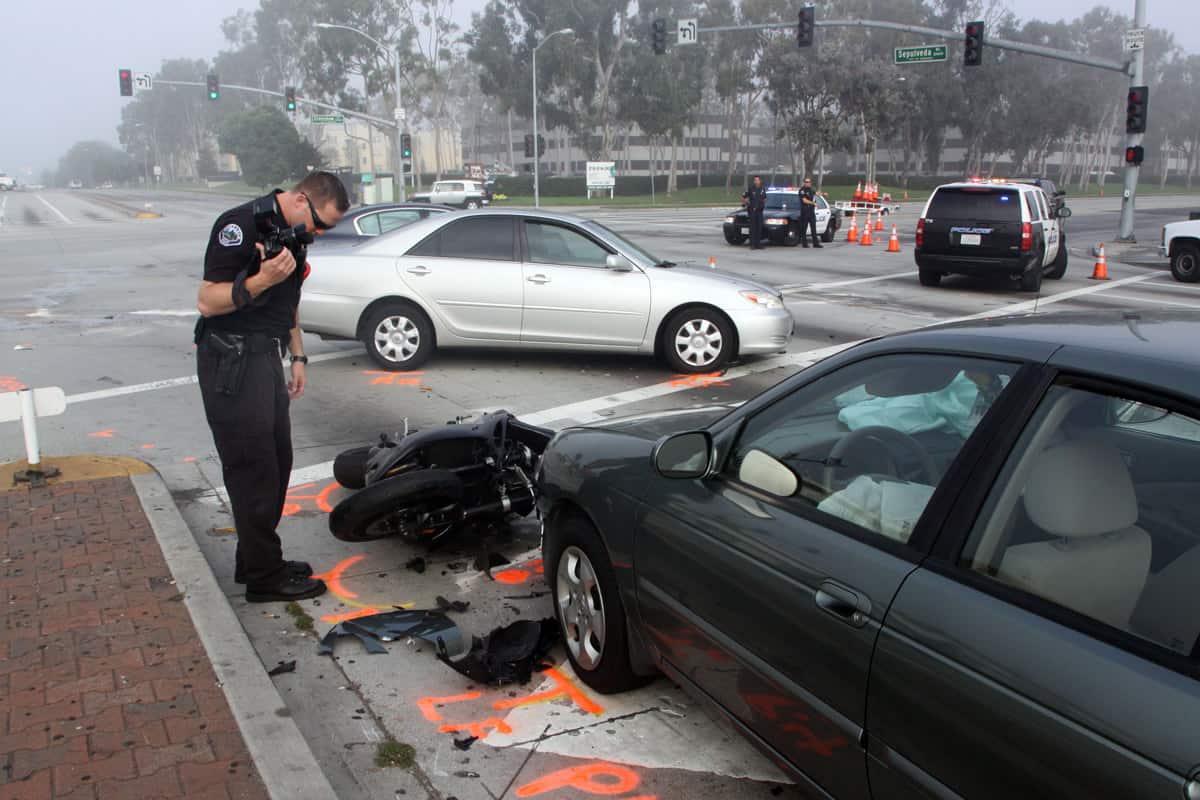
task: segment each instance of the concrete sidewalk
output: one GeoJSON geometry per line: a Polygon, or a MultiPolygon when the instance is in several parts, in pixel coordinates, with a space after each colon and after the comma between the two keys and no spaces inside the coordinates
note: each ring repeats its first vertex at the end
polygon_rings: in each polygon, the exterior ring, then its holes
{"type": "Polygon", "coordinates": [[[291,719],[274,712],[284,707],[156,473],[133,459],[75,457],[50,460],[64,472],[45,489],[11,488],[14,465],[0,466],[0,564],[6,602],[0,615],[0,800],[55,798],[200,798],[333,797],[332,791],[291,719]]]}

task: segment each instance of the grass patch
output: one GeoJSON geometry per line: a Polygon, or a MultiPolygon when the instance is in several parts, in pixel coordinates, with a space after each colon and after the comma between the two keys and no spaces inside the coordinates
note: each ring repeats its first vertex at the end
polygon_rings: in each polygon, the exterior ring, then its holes
{"type": "Polygon", "coordinates": [[[412,746],[389,739],[379,744],[375,756],[375,763],[378,768],[395,768],[408,769],[412,767],[415,762],[415,750],[412,746]]]}
{"type": "Polygon", "coordinates": [[[314,621],[297,602],[291,601],[285,607],[285,611],[293,618],[295,626],[302,631],[311,631],[314,625],[314,621]]]}
{"type": "MultiPolygon", "coordinates": [[[[541,205],[546,207],[567,206],[625,208],[715,207],[732,209],[740,207],[743,188],[736,182],[728,191],[723,186],[682,188],[673,194],[658,193],[652,198],[650,194],[625,196],[618,194],[612,199],[605,197],[594,197],[590,199],[583,196],[541,196],[541,205]]],[[[830,185],[824,189],[831,202],[852,199],[855,186],[830,185]]],[[[533,206],[533,197],[521,195],[495,201],[493,205],[497,207],[514,206],[533,206]]],[[[880,190],[881,194],[890,193],[894,202],[903,202],[904,189],[883,185],[880,190]]],[[[909,201],[925,201],[931,192],[927,190],[909,190],[909,201]]],[[[681,177],[681,186],[685,183],[685,178],[681,177]]]]}

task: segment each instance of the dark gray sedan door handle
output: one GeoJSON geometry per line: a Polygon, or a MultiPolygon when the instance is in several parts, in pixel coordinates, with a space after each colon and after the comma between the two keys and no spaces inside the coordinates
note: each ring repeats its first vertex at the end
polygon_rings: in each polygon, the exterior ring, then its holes
{"type": "Polygon", "coordinates": [[[824,581],[813,597],[817,607],[855,627],[861,627],[866,623],[869,612],[869,602],[854,591],[832,581],[824,581]]]}

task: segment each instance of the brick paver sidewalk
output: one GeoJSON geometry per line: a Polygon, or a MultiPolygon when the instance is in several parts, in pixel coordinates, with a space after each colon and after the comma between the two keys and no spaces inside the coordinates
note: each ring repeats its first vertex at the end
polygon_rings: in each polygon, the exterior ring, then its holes
{"type": "Polygon", "coordinates": [[[64,483],[43,489],[0,490],[0,552],[3,598],[0,638],[0,800],[185,798],[267,798],[227,703],[129,478],[122,477],[64,483]]]}

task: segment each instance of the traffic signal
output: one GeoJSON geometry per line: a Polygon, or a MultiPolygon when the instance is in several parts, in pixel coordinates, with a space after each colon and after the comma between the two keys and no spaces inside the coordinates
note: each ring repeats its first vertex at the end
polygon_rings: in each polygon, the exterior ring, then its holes
{"type": "Polygon", "coordinates": [[[544,155],[546,150],[546,145],[545,140],[543,136],[539,134],[536,138],[537,149],[537,153],[538,157],[544,155]]]}
{"type": "Polygon", "coordinates": [[[212,101],[216,101],[219,96],[219,80],[216,73],[211,73],[207,75],[207,84],[208,98],[212,101]]]}
{"type": "Polygon", "coordinates": [[[134,95],[133,89],[131,69],[119,69],[119,76],[120,96],[126,97],[134,95]]]}
{"type": "Polygon", "coordinates": [[[652,24],[652,32],[653,50],[656,55],[661,55],[666,53],[666,20],[663,18],[655,18],[652,24]]]}
{"type": "Polygon", "coordinates": [[[1127,101],[1126,133],[1145,133],[1147,125],[1148,99],[1148,86],[1136,86],[1129,89],[1127,101]]]}
{"type": "Polygon", "coordinates": [[[285,88],[286,102],[286,108],[288,112],[295,112],[297,108],[296,101],[296,92],[295,87],[289,87],[291,86],[285,88]]]}
{"type": "Polygon", "coordinates": [[[534,157],[534,138],[533,134],[526,134],[524,138],[524,155],[526,158],[530,158],[534,157]]]}
{"type": "Polygon", "coordinates": [[[799,12],[799,20],[797,34],[797,43],[799,47],[809,47],[813,45],[815,32],[815,8],[812,6],[803,6],[799,12]]]}
{"type": "Polygon", "coordinates": [[[1126,147],[1125,154],[1125,163],[1130,165],[1137,166],[1143,163],[1144,157],[1144,148],[1141,146],[1126,147]]]}
{"type": "Polygon", "coordinates": [[[978,66],[982,64],[985,25],[983,21],[973,21],[966,24],[965,33],[964,66],[978,66]]]}
{"type": "Polygon", "coordinates": [[[401,133],[401,150],[402,158],[406,160],[411,159],[412,155],[412,139],[410,133],[401,133]]]}

